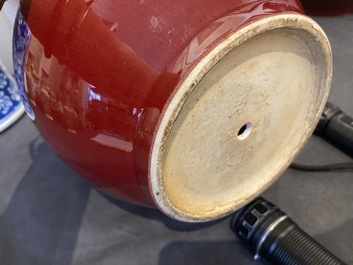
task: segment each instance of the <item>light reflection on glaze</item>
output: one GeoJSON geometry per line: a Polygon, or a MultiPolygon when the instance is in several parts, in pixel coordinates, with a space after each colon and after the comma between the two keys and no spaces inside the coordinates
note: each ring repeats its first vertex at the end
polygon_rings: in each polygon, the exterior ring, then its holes
{"type": "Polygon", "coordinates": [[[88,100],[89,102],[93,100],[101,101],[101,96],[93,91],[94,86],[90,85],[88,87],[89,92],[89,96],[88,100]]]}
{"type": "Polygon", "coordinates": [[[170,71],[184,73],[204,54],[211,50],[215,44],[219,42],[226,35],[230,35],[246,25],[258,19],[278,13],[279,10],[283,12],[298,11],[298,7],[289,3],[283,3],[283,1],[259,1],[257,2],[248,4],[213,22],[206,28],[201,31],[190,43],[180,55],[174,64],[170,65],[170,71]]]}
{"type": "Polygon", "coordinates": [[[133,150],[133,145],[132,143],[118,138],[117,135],[111,135],[103,133],[102,133],[90,139],[98,143],[110,148],[114,148],[125,151],[126,152],[132,152],[133,150]]]}

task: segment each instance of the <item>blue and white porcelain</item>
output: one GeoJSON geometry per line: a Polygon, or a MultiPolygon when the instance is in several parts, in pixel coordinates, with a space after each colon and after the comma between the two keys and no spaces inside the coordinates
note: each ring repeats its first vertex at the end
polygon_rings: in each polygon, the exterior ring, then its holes
{"type": "Polygon", "coordinates": [[[7,72],[4,66],[0,62],[0,133],[5,130],[19,119],[24,113],[24,109],[18,89],[15,81],[11,75],[7,72]]]}
{"type": "Polygon", "coordinates": [[[19,119],[24,112],[24,108],[21,102],[21,98],[17,84],[13,77],[12,46],[12,36],[15,17],[18,7],[18,0],[8,0],[5,4],[0,13],[0,62],[0,134],[19,119]]]}
{"type": "Polygon", "coordinates": [[[35,115],[29,103],[26,92],[25,68],[25,64],[28,44],[30,40],[31,33],[26,22],[19,11],[14,23],[13,46],[13,63],[16,80],[21,98],[23,104],[28,117],[33,121],[35,120],[35,115]]]}

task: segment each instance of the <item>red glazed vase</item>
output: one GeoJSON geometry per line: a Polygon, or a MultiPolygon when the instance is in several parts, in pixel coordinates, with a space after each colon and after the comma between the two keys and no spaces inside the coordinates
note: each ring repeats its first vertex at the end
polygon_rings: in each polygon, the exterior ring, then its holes
{"type": "Polygon", "coordinates": [[[329,91],[332,69],[330,45],[321,28],[312,20],[304,15],[299,1],[287,0],[254,1],[238,0],[151,1],[143,0],[23,0],[15,31],[14,51],[16,75],[28,114],[44,138],[59,157],[85,178],[102,190],[118,198],[149,207],[157,207],[166,214],[176,219],[192,222],[212,220],[227,215],[244,205],[273,183],[286,168],[310,136],[321,113],[329,91]]]}

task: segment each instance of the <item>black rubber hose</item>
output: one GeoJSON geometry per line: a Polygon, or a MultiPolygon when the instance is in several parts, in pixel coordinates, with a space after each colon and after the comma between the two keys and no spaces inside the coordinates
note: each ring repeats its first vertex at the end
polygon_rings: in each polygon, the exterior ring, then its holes
{"type": "Polygon", "coordinates": [[[328,141],[345,152],[349,155],[353,157],[353,118],[349,116],[336,106],[331,103],[327,102],[324,111],[316,128],[314,133],[328,141]]]}
{"type": "Polygon", "coordinates": [[[274,264],[283,265],[347,265],[301,229],[301,228],[276,206],[268,202],[262,198],[259,198],[254,201],[243,208],[231,219],[231,229],[236,234],[243,244],[249,248],[256,258],[260,257],[274,264]]]}

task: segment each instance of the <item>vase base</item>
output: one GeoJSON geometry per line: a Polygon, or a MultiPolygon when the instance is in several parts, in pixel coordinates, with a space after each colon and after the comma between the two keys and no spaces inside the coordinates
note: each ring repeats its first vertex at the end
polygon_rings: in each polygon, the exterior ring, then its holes
{"type": "Polygon", "coordinates": [[[328,95],[332,72],[331,51],[327,38],[320,28],[310,19],[304,16],[292,14],[287,14],[264,18],[245,27],[228,37],[202,58],[179,86],[176,93],[165,110],[154,142],[150,167],[150,181],[154,199],[161,210],[176,219],[192,222],[213,220],[222,217],[235,211],[257,196],[273,183],[287,167],[310,136],[320,116],[328,95]]]}

